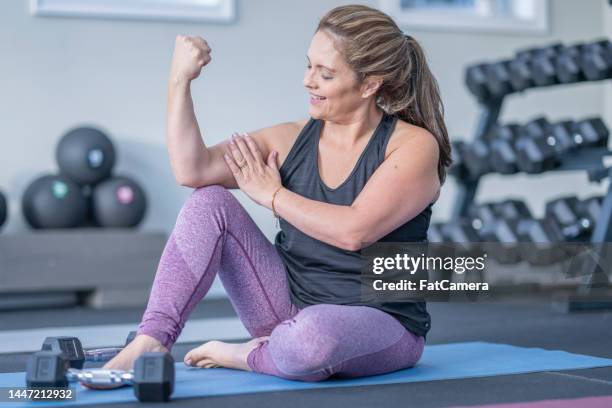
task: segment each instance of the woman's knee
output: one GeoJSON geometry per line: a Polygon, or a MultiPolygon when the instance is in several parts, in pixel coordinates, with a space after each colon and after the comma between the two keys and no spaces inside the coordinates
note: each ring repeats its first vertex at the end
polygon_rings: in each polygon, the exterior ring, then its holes
{"type": "Polygon", "coordinates": [[[341,341],[321,325],[321,319],[316,306],[311,306],[304,309],[293,318],[280,323],[272,332],[269,341],[269,349],[272,358],[280,371],[292,376],[306,376],[306,380],[312,381],[308,377],[313,376],[318,378],[313,381],[320,381],[330,375],[334,357],[341,341]]]}
{"type": "Polygon", "coordinates": [[[179,214],[179,218],[190,217],[200,214],[209,214],[221,208],[224,208],[237,199],[224,187],[220,185],[208,185],[210,186],[201,187],[194,190],[185,202],[179,214]]]}
{"type": "Polygon", "coordinates": [[[234,198],[228,189],[221,185],[210,185],[201,187],[194,190],[190,196],[187,201],[189,202],[193,202],[197,204],[201,204],[210,205],[216,203],[221,203],[225,202],[234,198]]]}

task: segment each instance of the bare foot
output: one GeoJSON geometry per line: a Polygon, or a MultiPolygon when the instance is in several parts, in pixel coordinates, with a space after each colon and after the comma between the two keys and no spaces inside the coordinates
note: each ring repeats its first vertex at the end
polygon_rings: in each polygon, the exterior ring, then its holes
{"type": "Polygon", "coordinates": [[[105,369],[126,370],[124,371],[132,370],[135,360],[145,352],[168,352],[168,350],[156,339],[147,335],[142,334],[135,337],[133,341],[128,344],[120,353],[104,365],[103,368],[105,369]]]}
{"type": "Polygon", "coordinates": [[[252,371],[247,363],[247,357],[251,351],[261,343],[267,341],[270,336],[266,336],[253,339],[244,343],[227,343],[219,341],[209,341],[193,349],[186,354],[184,361],[187,366],[206,368],[224,367],[248,371],[252,371]]]}
{"type": "MultiPolygon", "coordinates": [[[[119,354],[105,364],[102,368],[107,369],[128,371],[133,369],[133,366],[136,359],[145,352],[168,352],[168,350],[156,339],[147,335],[138,335],[134,340],[127,345],[119,354]]],[[[121,387],[123,385],[88,385],[82,384],[88,388],[101,389],[109,389],[121,387]]]]}

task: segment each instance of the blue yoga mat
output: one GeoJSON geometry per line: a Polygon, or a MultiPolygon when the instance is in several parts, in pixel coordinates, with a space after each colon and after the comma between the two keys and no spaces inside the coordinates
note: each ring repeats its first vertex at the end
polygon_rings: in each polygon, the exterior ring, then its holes
{"type": "MultiPolygon", "coordinates": [[[[352,387],[366,385],[389,384],[493,376],[536,372],[581,369],[608,366],[612,366],[612,359],[608,359],[537,348],[525,348],[508,345],[479,342],[448,344],[427,346],[420,362],[413,368],[382,375],[351,379],[333,379],[322,382],[312,383],[286,380],[272,376],[229,369],[204,369],[188,368],[182,363],[176,363],[176,381],[173,399],[278,391],[342,387],[352,387]]],[[[46,402],[10,404],[17,407],[63,406],[127,402],[136,401],[131,388],[124,387],[120,389],[101,391],[90,390],[77,386],[77,400],[72,402],[46,402]]],[[[5,373],[0,375],[0,387],[25,387],[25,373],[5,373]]]]}

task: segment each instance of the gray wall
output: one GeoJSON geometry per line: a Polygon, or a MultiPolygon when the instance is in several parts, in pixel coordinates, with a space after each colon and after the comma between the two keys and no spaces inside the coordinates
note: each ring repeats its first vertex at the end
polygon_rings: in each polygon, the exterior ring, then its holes
{"type": "MultiPolygon", "coordinates": [[[[133,175],[144,184],[152,204],[143,228],[170,230],[182,203],[191,190],[177,186],[171,174],[164,142],[167,76],[175,36],[179,34],[200,35],[207,39],[213,48],[213,61],[193,86],[197,114],[207,144],[215,144],[235,131],[247,131],[284,121],[302,118],[307,114],[307,98],[301,83],[306,50],[315,25],[322,14],[333,6],[346,2],[323,0],[238,0],[238,18],[234,24],[205,24],[60,18],[33,18],[25,0],[2,1],[0,12],[0,113],[0,188],[9,193],[11,204],[11,218],[6,231],[17,232],[26,228],[20,216],[18,200],[27,183],[37,174],[55,170],[53,154],[55,144],[63,132],[77,124],[96,124],[111,133],[120,151],[118,172],[133,175]]],[[[409,27],[403,28],[422,42],[441,87],[446,106],[448,126],[453,137],[468,137],[475,126],[477,107],[462,85],[462,69],[468,63],[508,56],[517,48],[559,40],[569,42],[596,38],[611,30],[607,0],[551,0],[551,33],[545,36],[411,31],[409,27]]],[[[503,112],[503,119],[524,120],[544,112],[552,119],[600,114],[611,110],[610,83],[569,86],[549,91],[536,91],[511,97],[503,112]]],[[[544,200],[561,191],[586,193],[596,187],[588,185],[584,175],[548,175],[540,177],[489,177],[479,198],[516,194],[527,196],[537,213],[544,200]]],[[[270,212],[237,192],[239,198],[269,238],[273,238],[275,227],[270,212]]],[[[447,183],[435,213],[436,218],[446,218],[455,190],[452,180],[447,183]]]]}

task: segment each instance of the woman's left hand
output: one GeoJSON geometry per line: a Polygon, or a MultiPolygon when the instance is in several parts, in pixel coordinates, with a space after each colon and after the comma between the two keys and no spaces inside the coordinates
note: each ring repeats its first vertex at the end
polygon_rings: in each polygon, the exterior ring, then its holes
{"type": "Polygon", "coordinates": [[[265,163],[262,157],[261,152],[251,137],[247,134],[240,135],[235,133],[232,137],[230,145],[230,152],[224,155],[226,162],[234,176],[240,189],[244,192],[257,203],[271,209],[272,198],[273,194],[282,186],[280,174],[277,165],[277,151],[271,151],[265,163]]]}

